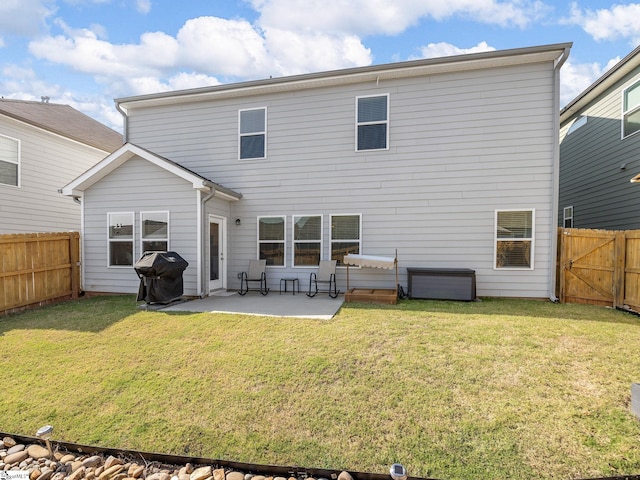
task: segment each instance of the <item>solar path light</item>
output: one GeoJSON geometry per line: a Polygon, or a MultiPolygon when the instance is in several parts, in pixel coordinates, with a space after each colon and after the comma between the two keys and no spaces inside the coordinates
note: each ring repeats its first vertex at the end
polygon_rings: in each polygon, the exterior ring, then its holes
{"type": "Polygon", "coordinates": [[[47,425],[40,428],[36,433],[36,437],[45,440],[46,445],[49,452],[49,458],[53,458],[53,453],[51,445],[49,440],[53,431],[53,427],[51,425],[47,425]]]}

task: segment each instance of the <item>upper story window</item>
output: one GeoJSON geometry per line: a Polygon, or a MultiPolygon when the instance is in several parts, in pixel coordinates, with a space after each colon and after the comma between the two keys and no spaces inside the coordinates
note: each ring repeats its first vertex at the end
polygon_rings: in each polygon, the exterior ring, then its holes
{"type": "Polygon", "coordinates": [[[168,251],[169,239],[169,211],[162,211],[158,212],[140,212],[141,238],[141,252],[154,251],[168,251]]]}
{"type": "Polygon", "coordinates": [[[361,214],[348,214],[346,215],[331,215],[331,259],[338,261],[337,265],[342,265],[344,255],[351,254],[361,254],[361,214]]]}
{"type": "Polygon", "coordinates": [[[563,209],[563,224],[564,228],[573,228],[573,206],[568,206],[563,209]]]}
{"type": "Polygon", "coordinates": [[[19,174],[20,152],[20,144],[19,140],[0,135],[0,184],[15,186],[19,186],[19,174]]]}
{"type": "Polygon", "coordinates": [[[587,124],[588,118],[586,115],[582,115],[578,117],[577,117],[571,125],[567,131],[567,135],[569,135],[573,133],[583,126],[587,124]]]}
{"type": "Polygon", "coordinates": [[[389,111],[389,94],[385,95],[360,97],[356,97],[356,151],[373,150],[388,149],[389,127],[388,113],[389,111]]]}
{"type": "Polygon", "coordinates": [[[322,244],[322,215],[315,215],[313,216],[293,216],[293,266],[318,266],[321,258],[322,244]]]}
{"type": "Polygon", "coordinates": [[[117,213],[108,213],[108,266],[113,267],[133,266],[134,262],[134,212],[119,212],[117,213]]]}
{"type": "Polygon", "coordinates": [[[239,153],[240,159],[255,159],[266,158],[266,108],[257,108],[259,109],[243,110],[239,110],[239,153]]]}
{"type": "Polygon", "coordinates": [[[266,259],[266,265],[271,266],[285,266],[285,216],[279,216],[275,217],[258,217],[258,259],[266,259]]]}
{"type": "Polygon", "coordinates": [[[507,268],[516,269],[533,269],[534,235],[534,210],[498,210],[495,215],[495,269],[507,268]]]}
{"type": "Polygon", "coordinates": [[[623,111],[622,134],[623,138],[632,134],[640,130],[640,81],[634,84],[623,91],[623,111]]]}

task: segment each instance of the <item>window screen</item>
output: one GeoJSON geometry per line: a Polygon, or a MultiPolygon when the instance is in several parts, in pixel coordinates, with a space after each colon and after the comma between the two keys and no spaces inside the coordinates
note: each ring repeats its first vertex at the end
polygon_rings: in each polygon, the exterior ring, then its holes
{"type": "Polygon", "coordinates": [[[267,260],[266,264],[270,266],[285,266],[285,217],[258,217],[258,258],[267,260]]]}
{"type": "Polygon", "coordinates": [[[496,255],[495,264],[496,268],[512,268],[533,269],[534,214],[533,210],[524,210],[520,211],[512,210],[496,212],[496,255]]]}
{"type": "Polygon", "coordinates": [[[240,119],[239,122],[239,147],[241,159],[262,158],[266,158],[266,108],[262,108],[251,110],[243,110],[239,112],[240,119]]]}
{"type": "Polygon", "coordinates": [[[623,91],[623,138],[640,130],[640,81],[623,91]]]}
{"type": "Polygon", "coordinates": [[[386,149],[388,141],[388,95],[383,96],[361,97],[357,98],[357,151],[364,150],[386,149]]]}
{"type": "Polygon", "coordinates": [[[294,247],[293,260],[293,266],[318,266],[321,258],[322,238],[322,217],[318,215],[316,216],[293,216],[293,245],[294,247]]]}
{"type": "Polygon", "coordinates": [[[0,135],[0,183],[8,185],[17,186],[19,185],[19,141],[11,138],[0,135]]]}
{"type": "Polygon", "coordinates": [[[331,215],[331,260],[337,260],[337,265],[342,265],[344,255],[351,254],[360,254],[361,250],[361,217],[358,213],[353,215],[331,215]]]}

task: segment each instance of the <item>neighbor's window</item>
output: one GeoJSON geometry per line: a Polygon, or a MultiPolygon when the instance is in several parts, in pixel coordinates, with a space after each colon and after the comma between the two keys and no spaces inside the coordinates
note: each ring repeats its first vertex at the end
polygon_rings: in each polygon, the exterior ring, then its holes
{"type": "Polygon", "coordinates": [[[567,135],[569,135],[573,133],[583,126],[587,124],[588,118],[586,115],[582,115],[577,118],[576,118],[567,131],[567,135]]]}
{"type": "Polygon", "coordinates": [[[322,240],[322,216],[318,215],[312,216],[293,216],[293,266],[318,266],[321,258],[322,240]]]}
{"type": "Polygon", "coordinates": [[[348,215],[331,215],[331,260],[337,260],[337,265],[342,265],[344,255],[349,254],[361,254],[361,214],[350,214],[348,215]]]}
{"type": "Polygon", "coordinates": [[[564,228],[573,228],[573,206],[569,206],[564,208],[563,216],[564,216],[563,222],[564,228]]]}
{"type": "Polygon", "coordinates": [[[167,251],[169,243],[169,212],[165,211],[159,212],[140,212],[141,243],[141,252],[154,251],[167,251]]]}
{"type": "Polygon", "coordinates": [[[389,124],[388,117],[389,95],[384,95],[380,96],[356,97],[356,151],[388,149],[389,124]]]}
{"type": "Polygon", "coordinates": [[[239,145],[240,159],[266,158],[266,108],[258,108],[260,109],[242,110],[239,111],[239,145]]]}
{"type": "Polygon", "coordinates": [[[495,268],[533,269],[534,217],[534,210],[504,210],[500,211],[496,211],[495,222],[496,227],[495,232],[495,249],[496,253],[495,258],[495,268]]]}
{"type": "Polygon", "coordinates": [[[108,233],[109,251],[108,266],[133,266],[134,262],[134,212],[125,212],[123,213],[108,213],[108,233]]]}
{"type": "Polygon", "coordinates": [[[258,217],[258,259],[266,259],[267,266],[285,266],[285,217],[258,217]]]}
{"type": "Polygon", "coordinates": [[[19,186],[19,172],[20,144],[19,140],[0,135],[0,184],[4,184],[14,186],[19,186]]]}
{"type": "Polygon", "coordinates": [[[623,91],[623,124],[622,128],[623,130],[622,134],[623,138],[640,130],[640,81],[623,91]]]}

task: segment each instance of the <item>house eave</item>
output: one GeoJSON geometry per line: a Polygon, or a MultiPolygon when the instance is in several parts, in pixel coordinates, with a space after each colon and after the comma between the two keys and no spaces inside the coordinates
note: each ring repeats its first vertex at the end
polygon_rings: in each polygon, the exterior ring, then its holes
{"type": "Polygon", "coordinates": [[[561,125],[581,112],[585,107],[626,76],[635,69],[640,67],[640,45],[598,79],[564,107],[560,112],[560,121],[561,125]]]}
{"type": "Polygon", "coordinates": [[[543,62],[552,62],[563,56],[572,45],[571,43],[557,44],[452,56],[346,69],[237,83],[192,89],[121,98],[115,100],[117,107],[126,111],[137,108],[196,102],[206,100],[283,92],[358,83],[379,82],[392,79],[448,73],[543,62]]]}

